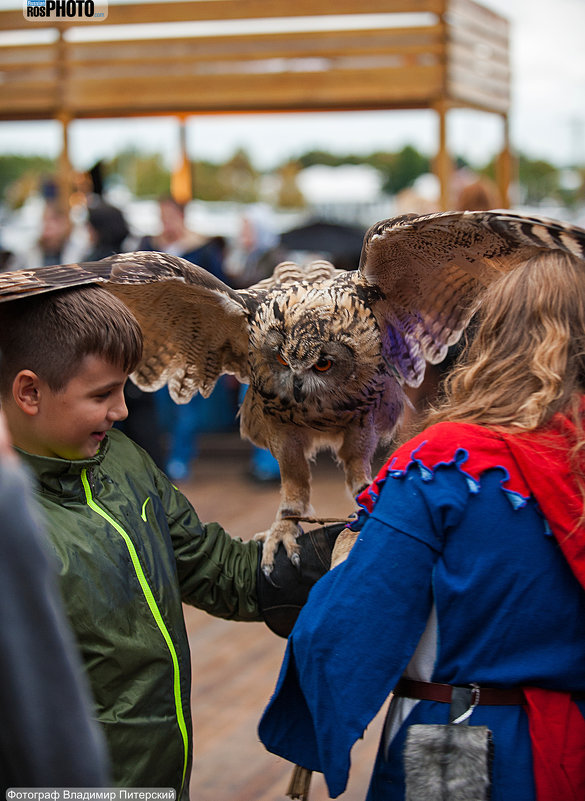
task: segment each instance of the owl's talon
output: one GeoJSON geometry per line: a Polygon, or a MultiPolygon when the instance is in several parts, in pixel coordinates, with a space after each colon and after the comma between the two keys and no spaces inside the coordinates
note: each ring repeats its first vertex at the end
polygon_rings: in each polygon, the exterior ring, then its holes
{"type": "Polygon", "coordinates": [[[273,565],[272,564],[268,565],[263,565],[261,569],[263,574],[266,579],[273,587],[278,588],[278,585],[274,581],[271,576],[273,569],[273,565]]]}
{"type": "Polygon", "coordinates": [[[301,564],[301,562],[300,557],[298,553],[293,553],[290,559],[292,563],[296,568],[300,570],[301,564]]]}

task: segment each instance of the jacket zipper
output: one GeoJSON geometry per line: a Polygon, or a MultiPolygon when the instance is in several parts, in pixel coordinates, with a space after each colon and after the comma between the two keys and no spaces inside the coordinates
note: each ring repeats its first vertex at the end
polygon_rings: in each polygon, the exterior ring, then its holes
{"type": "Polygon", "coordinates": [[[184,751],[184,760],[180,796],[184,787],[188,757],[188,736],[181,699],[180,676],[180,671],[177,653],[174,644],[157,605],[139,560],[135,546],[126,531],[103,509],[93,500],[92,489],[86,468],[81,471],[81,479],[85,494],[87,505],[113,527],[123,539],[127,548],[137,577],[148,606],[163,637],[170,653],[173,666],[174,678],[173,684],[174,690],[174,698],[178,725],[182,736],[184,751]]]}

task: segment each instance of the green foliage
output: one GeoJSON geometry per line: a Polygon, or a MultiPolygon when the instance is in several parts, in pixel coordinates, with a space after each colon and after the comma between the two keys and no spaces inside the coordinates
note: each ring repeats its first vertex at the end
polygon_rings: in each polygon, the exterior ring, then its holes
{"type": "Polygon", "coordinates": [[[395,194],[412,185],[416,179],[421,175],[427,173],[431,170],[431,166],[430,159],[417,151],[414,147],[407,145],[400,151],[394,155],[390,162],[390,167],[383,185],[383,190],[390,194],[395,194]]]}
{"type": "Polygon", "coordinates": [[[367,157],[363,157],[355,155],[349,155],[341,156],[330,153],[326,151],[314,150],[302,155],[296,160],[302,169],[317,165],[321,165],[333,167],[366,163],[367,157]]]}
{"type": "Polygon", "coordinates": [[[224,199],[222,188],[218,180],[218,172],[221,166],[208,161],[195,161],[192,165],[192,177],[193,193],[195,198],[206,201],[216,201],[224,199]]]}
{"type": "Polygon", "coordinates": [[[282,165],[277,171],[280,181],[277,203],[280,208],[295,209],[302,208],[305,204],[305,200],[297,184],[297,177],[302,168],[300,162],[296,160],[291,160],[282,165]]]}
{"type": "Polygon", "coordinates": [[[533,160],[521,155],[518,161],[518,173],[519,181],[525,193],[525,202],[530,205],[539,203],[547,199],[558,198],[560,189],[559,180],[559,170],[548,162],[539,159],[533,160]]]}
{"type": "Polygon", "coordinates": [[[0,159],[0,198],[8,201],[10,205],[17,206],[26,199],[22,195],[24,191],[37,189],[44,177],[55,173],[56,167],[56,161],[45,157],[34,156],[2,155],[0,159]]]}
{"type": "Polygon", "coordinates": [[[162,157],[158,154],[143,154],[134,149],[127,149],[108,162],[103,163],[106,180],[108,176],[115,176],[125,184],[136,197],[156,197],[170,193],[170,171],[165,167],[162,157]]]}
{"type": "Polygon", "coordinates": [[[230,159],[218,169],[217,179],[222,198],[244,203],[255,202],[258,198],[260,174],[253,166],[247,152],[239,148],[230,159]]]}

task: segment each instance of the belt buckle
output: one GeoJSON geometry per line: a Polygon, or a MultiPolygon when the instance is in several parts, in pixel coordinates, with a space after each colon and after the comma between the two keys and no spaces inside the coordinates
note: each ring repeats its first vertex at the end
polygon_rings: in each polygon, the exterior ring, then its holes
{"type": "Polygon", "coordinates": [[[480,686],[473,682],[470,686],[463,687],[453,686],[451,695],[450,714],[449,723],[456,725],[466,723],[476,707],[480,702],[481,691],[480,686]]]}

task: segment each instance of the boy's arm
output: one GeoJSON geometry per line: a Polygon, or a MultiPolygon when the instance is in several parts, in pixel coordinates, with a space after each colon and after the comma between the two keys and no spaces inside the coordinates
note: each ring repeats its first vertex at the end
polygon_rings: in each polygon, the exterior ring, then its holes
{"type": "Polygon", "coordinates": [[[256,587],[257,570],[260,550],[258,541],[245,542],[228,534],[219,523],[214,522],[203,524],[188,499],[168,482],[166,482],[164,499],[176,562],[182,601],[202,609],[217,617],[239,620],[262,620],[256,587]]]}
{"type": "Polygon", "coordinates": [[[231,537],[217,522],[202,524],[189,500],[165,478],[161,491],[166,506],[183,601],[202,609],[215,616],[239,620],[262,620],[277,634],[284,637],[288,636],[313,584],[329,569],[331,553],[336,538],[343,525],[328,526],[299,534],[300,566],[296,567],[291,563],[281,545],[277,554],[273,573],[268,581],[260,569],[262,544],[253,540],[247,542],[231,537]]]}

